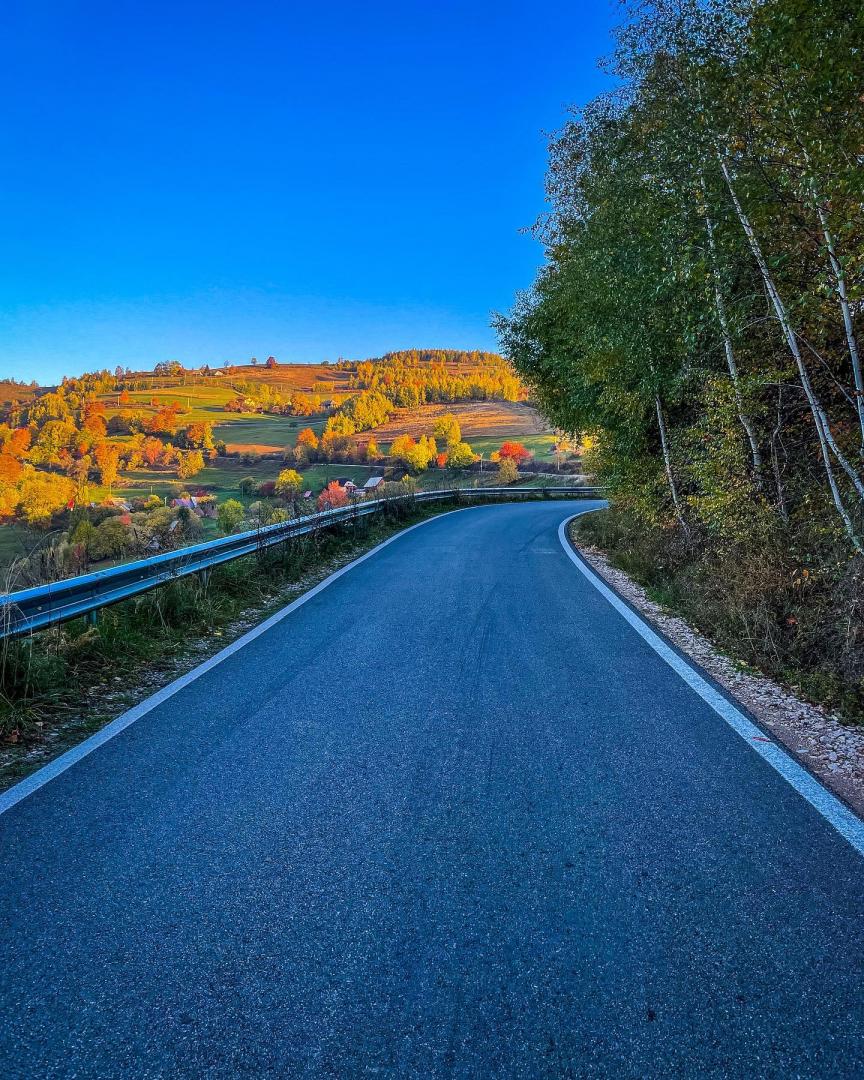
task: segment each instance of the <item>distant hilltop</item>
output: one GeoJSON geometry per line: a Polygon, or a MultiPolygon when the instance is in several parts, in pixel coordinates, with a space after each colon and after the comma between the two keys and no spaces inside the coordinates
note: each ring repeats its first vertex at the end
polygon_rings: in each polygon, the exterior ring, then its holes
{"type": "MultiPolygon", "coordinates": [[[[355,373],[362,365],[373,364],[410,367],[442,366],[464,372],[499,365],[510,366],[502,356],[488,351],[426,348],[415,348],[387,352],[380,356],[360,359],[339,358],[334,361],[326,360],[315,362],[281,362],[272,354],[261,360],[255,356],[243,361],[229,359],[214,364],[185,365],[179,360],[158,361],[152,369],[137,370],[118,364],[113,369],[107,368],[75,376],[63,377],[63,385],[96,376],[113,379],[123,383],[133,381],[142,387],[151,381],[171,379],[178,380],[180,385],[191,376],[205,376],[215,380],[221,378],[282,379],[296,389],[309,389],[315,381],[332,381],[327,372],[355,373]]],[[[0,380],[0,404],[14,402],[25,403],[37,394],[56,389],[56,385],[41,384],[35,379],[29,382],[13,379],[0,380]]],[[[160,381],[161,386],[170,385],[160,381]]]]}

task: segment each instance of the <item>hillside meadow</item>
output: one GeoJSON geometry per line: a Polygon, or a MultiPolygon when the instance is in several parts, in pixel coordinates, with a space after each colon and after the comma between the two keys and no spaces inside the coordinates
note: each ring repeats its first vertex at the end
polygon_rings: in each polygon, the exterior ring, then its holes
{"type": "Polygon", "coordinates": [[[225,369],[184,369],[177,363],[161,364],[152,372],[98,372],[51,387],[4,383],[9,396],[0,405],[0,569],[15,566],[6,589],[148,554],[273,520],[347,497],[349,489],[333,483],[349,479],[360,488],[372,475],[418,488],[515,481],[534,483],[536,471],[554,473],[566,462],[561,479],[570,479],[580,460],[534,409],[506,361],[494,354],[427,351],[389,354],[376,360],[318,364],[233,365],[225,369]],[[195,498],[194,513],[177,500],[195,498]],[[498,469],[499,453],[511,459],[498,469]]]}

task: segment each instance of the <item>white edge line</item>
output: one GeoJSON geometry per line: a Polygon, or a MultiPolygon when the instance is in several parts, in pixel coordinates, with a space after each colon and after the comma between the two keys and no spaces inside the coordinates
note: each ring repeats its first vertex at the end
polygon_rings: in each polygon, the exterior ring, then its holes
{"type": "Polygon", "coordinates": [[[438,514],[401,530],[327,577],[286,606],[205,661],[111,721],[97,732],[0,794],[0,816],[93,752],[185,687],[263,634],[341,577],[392,543],[416,529],[451,514],[480,507],[474,505],[438,514]]]}
{"type": "Polygon", "coordinates": [[[773,768],[843,836],[858,853],[864,856],[864,822],[860,819],[782,748],[774,742],[766,741],[764,733],[668,644],[605,583],[575,551],[567,535],[567,525],[580,514],[574,514],[562,521],[558,530],[559,539],[565,552],[583,575],[625,619],[657,654],[758,754],[773,768]]]}

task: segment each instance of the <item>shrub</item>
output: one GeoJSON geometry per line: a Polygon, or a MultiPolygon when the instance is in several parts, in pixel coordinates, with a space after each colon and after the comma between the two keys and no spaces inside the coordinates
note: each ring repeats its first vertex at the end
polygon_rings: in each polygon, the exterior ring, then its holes
{"type": "Polygon", "coordinates": [[[463,468],[469,468],[475,461],[477,457],[469,444],[465,442],[460,442],[449,449],[446,462],[448,467],[456,469],[463,468]]]}
{"type": "Polygon", "coordinates": [[[229,499],[219,505],[217,512],[217,517],[221,531],[227,535],[235,531],[245,517],[245,510],[242,503],[237,500],[229,499]]]}
{"type": "Polygon", "coordinates": [[[445,414],[437,419],[434,428],[434,435],[436,439],[443,439],[449,449],[461,443],[461,428],[455,416],[451,414],[445,414]]]}
{"type": "Polygon", "coordinates": [[[510,441],[503,443],[498,452],[499,460],[512,460],[516,466],[522,464],[530,459],[532,455],[522,443],[510,441]]]}
{"type": "Polygon", "coordinates": [[[95,528],[88,544],[88,552],[94,560],[120,557],[132,546],[133,540],[130,528],[117,517],[105,521],[95,528]]]}
{"type": "Polygon", "coordinates": [[[177,474],[180,479],[187,479],[193,477],[203,470],[205,464],[203,455],[200,450],[192,450],[180,455],[177,466],[177,474]]]}
{"type": "Polygon", "coordinates": [[[518,476],[518,470],[515,461],[509,457],[500,458],[498,473],[498,481],[503,485],[514,483],[518,476]]]}
{"type": "Polygon", "coordinates": [[[334,481],[329,483],[325,489],[319,495],[317,501],[317,506],[319,510],[328,510],[346,505],[348,501],[348,497],[344,488],[334,481]]]}

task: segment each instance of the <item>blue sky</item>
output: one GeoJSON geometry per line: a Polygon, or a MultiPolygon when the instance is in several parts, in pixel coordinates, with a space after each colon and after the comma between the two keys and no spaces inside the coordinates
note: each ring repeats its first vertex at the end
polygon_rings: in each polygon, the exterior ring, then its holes
{"type": "Polygon", "coordinates": [[[155,2],[68,3],[12,0],[5,9],[0,61],[2,159],[0,169],[0,375],[47,380],[101,366],[147,368],[167,358],[194,365],[275,355],[284,362],[367,356],[409,346],[494,348],[489,312],[509,307],[514,291],[529,284],[541,255],[535,242],[518,231],[542,212],[546,132],[560,126],[568,103],[583,102],[608,85],[596,62],[609,51],[618,11],[612,3],[371,3],[155,2]]]}

